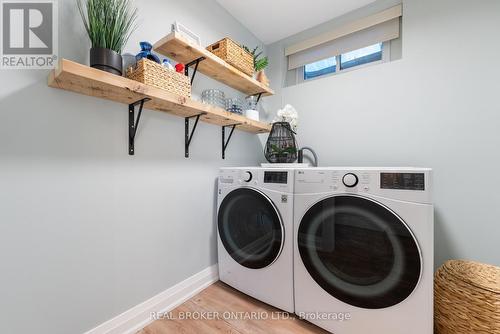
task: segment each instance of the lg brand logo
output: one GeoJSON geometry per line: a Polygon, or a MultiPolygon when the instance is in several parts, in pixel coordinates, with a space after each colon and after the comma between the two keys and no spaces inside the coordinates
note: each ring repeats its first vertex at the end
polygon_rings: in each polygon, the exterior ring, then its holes
{"type": "Polygon", "coordinates": [[[57,18],[57,3],[53,0],[44,0],[24,2],[1,0],[2,16],[2,55],[1,68],[52,68],[55,62],[57,50],[57,31],[55,21],[57,18]]]}

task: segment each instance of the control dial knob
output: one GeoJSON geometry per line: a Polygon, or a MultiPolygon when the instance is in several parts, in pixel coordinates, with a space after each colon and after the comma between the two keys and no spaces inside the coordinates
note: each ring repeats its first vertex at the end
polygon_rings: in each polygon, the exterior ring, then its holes
{"type": "Polygon", "coordinates": [[[356,186],[358,183],[358,178],[355,174],[351,173],[348,173],[344,175],[342,181],[343,179],[343,184],[347,187],[351,188],[356,186]]]}
{"type": "Polygon", "coordinates": [[[253,176],[251,172],[249,171],[245,171],[243,174],[243,181],[245,182],[249,182],[251,181],[253,176]]]}

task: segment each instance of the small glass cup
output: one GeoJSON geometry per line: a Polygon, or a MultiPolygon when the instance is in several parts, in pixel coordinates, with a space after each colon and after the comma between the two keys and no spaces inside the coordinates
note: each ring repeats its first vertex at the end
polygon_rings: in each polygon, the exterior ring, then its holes
{"type": "Polygon", "coordinates": [[[258,97],[254,95],[250,96],[249,95],[246,99],[246,106],[247,110],[258,110],[258,106],[259,100],[258,102],[258,97]]]}

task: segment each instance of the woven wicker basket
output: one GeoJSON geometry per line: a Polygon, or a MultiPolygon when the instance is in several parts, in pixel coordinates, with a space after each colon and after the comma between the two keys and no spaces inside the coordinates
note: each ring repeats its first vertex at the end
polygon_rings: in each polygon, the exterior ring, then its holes
{"type": "Polygon", "coordinates": [[[184,97],[191,97],[191,86],[189,78],[183,74],[170,70],[155,62],[144,58],[137,62],[136,66],[129,67],[126,72],[127,78],[152,86],[159,88],[184,97]]]}
{"type": "Polygon", "coordinates": [[[447,262],[439,268],[435,275],[435,333],[440,334],[500,334],[500,267],[492,266],[469,261],[452,260],[447,262]]]}
{"type": "Polygon", "coordinates": [[[228,63],[232,65],[246,74],[250,76],[254,75],[254,63],[253,56],[239,45],[235,42],[229,38],[225,38],[207,47],[207,50],[211,52],[228,63]]]}

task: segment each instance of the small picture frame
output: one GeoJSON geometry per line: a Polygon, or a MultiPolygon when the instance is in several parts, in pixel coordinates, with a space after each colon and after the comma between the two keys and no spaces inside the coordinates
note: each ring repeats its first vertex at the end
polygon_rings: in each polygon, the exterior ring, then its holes
{"type": "Polygon", "coordinates": [[[201,41],[200,37],[193,32],[184,25],[176,21],[172,24],[172,32],[177,32],[181,34],[196,44],[200,46],[201,46],[201,41]]]}

